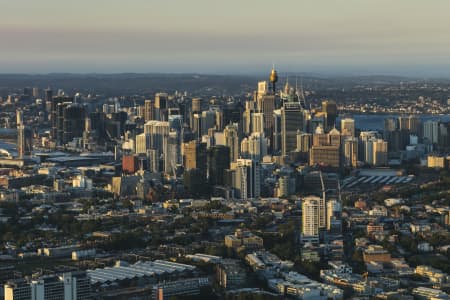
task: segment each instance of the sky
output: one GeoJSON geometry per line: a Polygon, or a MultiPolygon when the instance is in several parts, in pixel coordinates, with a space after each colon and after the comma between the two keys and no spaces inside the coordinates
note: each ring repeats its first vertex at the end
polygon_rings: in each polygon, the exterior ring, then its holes
{"type": "Polygon", "coordinates": [[[152,73],[156,72],[236,74],[250,74],[267,71],[274,63],[278,71],[287,72],[437,76],[450,76],[450,0],[284,0],[280,1],[232,0],[82,0],[72,1],[50,0],[29,1],[21,0],[0,0],[0,73],[43,73],[58,72],[81,73],[112,73],[129,72],[152,73]]]}

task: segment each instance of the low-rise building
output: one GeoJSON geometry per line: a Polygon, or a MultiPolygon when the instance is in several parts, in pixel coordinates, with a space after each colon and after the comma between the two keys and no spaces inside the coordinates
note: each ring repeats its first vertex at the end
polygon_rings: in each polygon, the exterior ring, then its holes
{"type": "Polygon", "coordinates": [[[245,230],[237,229],[234,235],[226,235],[225,238],[225,246],[232,249],[236,250],[240,247],[243,246],[248,249],[261,249],[263,246],[263,239],[258,236],[255,235],[249,231],[245,230]]]}
{"type": "Polygon", "coordinates": [[[372,245],[363,251],[363,258],[364,262],[373,262],[371,261],[378,262],[388,262],[392,259],[390,253],[381,246],[377,245],[372,245]]]}

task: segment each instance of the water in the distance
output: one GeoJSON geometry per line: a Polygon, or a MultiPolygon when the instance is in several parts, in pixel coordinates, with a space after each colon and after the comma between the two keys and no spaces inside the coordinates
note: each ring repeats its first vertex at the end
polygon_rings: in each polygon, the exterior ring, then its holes
{"type": "MultiPolygon", "coordinates": [[[[353,118],[355,121],[355,128],[362,130],[377,130],[382,131],[384,128],[384,120],[387,118],[398,118],[401,114],[355,114],[353,115],[347,114],[344,116],[340,116],[337,121],[338,127],[340,124],[340,119],[346,117],[353,118]]],[[[418,116],[421,120],[423,122],[430,120],[439,120],[443,122],[450,122],[450,115],[438,115],[424,114],[420,114],[416,116],[418,116]]]]}

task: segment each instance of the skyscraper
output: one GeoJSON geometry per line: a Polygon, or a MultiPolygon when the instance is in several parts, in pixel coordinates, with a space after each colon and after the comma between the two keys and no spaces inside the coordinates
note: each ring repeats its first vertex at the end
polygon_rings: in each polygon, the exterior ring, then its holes
{"type": "Polygon", "coordinates": [[[344,165],[347,167],[355,167],[357,166],[358,156],[358,139],[354,137],[349,137],[345,139],[344,140],[344,165]]]}
{"type": "Polygon", "coordinates": [[[157,93],[155,96],[155,105],[154,103],[155,109],[155,114],[157,119],[163,121],[167,121],[168,119],[168,97],[167,93],[157,93]]]}
{"type": "Polygon", "coordinates": [[[355,124],[354,119],[349,118],[345,118],[341,120],[341,134],[344,136],[349,136],[354,137],[355,135],[355,124]]]}
{"type": "Polygon", "coordinates": [[[225,170],[230,168],[230,148],[226,146],[221,145],[217,145],[212,147],[208,150],[208,178],[211,185],[224,185],[224,174],[225,170]]]}
{"type": "Polygon", "coordinates": [[[255,132],[253,133],[252,133],[248,139],[248,157],[258,162],[261,161],[264,156],[267,155],[267,141],[263,133],[255,132]]]}
{"type": "Polygon", "coordinates": [[[64,109],[63,114],[63,138],[62,142],[63,144],[67,143],[71,141],[75,138],[79,138],[83,136],[84,129],[85,127],[86,111],[84,106],[77,103],[67,105],[64,109]]]}
{"type": "Polygon", "coordinates": [[[304,131],[304,125],[303,112],[301,107],[299,103],[294,102],[292,103],[285,103],[281,109],[281,132],[282,146],[281,144],[282,151],[282,155],[285,156],[291,151],[295,151],[297,144],[297,130],[304,131]]]}
{"type": "Polygon", "coordinates": [[[153,100],[145,100],[144,105],[143,117],[145,122],[147,122],[151,120],[155,120],[155,104],[153,100]]]}
{"type": "Polygon", "coordinates": [[[239,157],[239,151],[240,147],[238,134],[238,130],[237,125],[233,124],[230,124],[225,127],[224,132],[224,138],[225,146],[229,147],[230,151],[230,161],[232,162],[236,161],[239,157]]]}
{"type": "Polygon", "coordinates": [[[165,169],[165,173],[175,176],[176,175],[176,171],[182,162],[181,149],[181,144],[180,133],[176,131],[170,131],[167,137],[167,149],[164,153],[165,169]]]}
{"type": "Polygon", "coordinates": [[[387,165],[388,161],[388,143],[385,141],[381,139],[376,139],[378,140],[372,140],[373,158],[373,164],[376,166],[382,166],[387,165]]]}
{"type": "Polygon", "coordinates": [[[32,133],[30,129],[24,125],[23,118],[23,113],[20,109],[16,111],[17,121],[17,147],[18,157],[22,159],[25,156],[31,155],[32,147],[32,133]]]}
{"type": "Polygon", "coordinates": [[[307,242],[313,242],[318,243],[319,239],[319,203],[321,199],[316,196],[308,196],[303,199],[302,204],[302,241],[307,242]]]}
{"type": "Polygon", "coordinates": [[[326,115],[326,130],[330,129],[336,125],[337,111],[337,105],[335,101],[331,100],[324,100],[322,103],[322,110],[326,115]]]}
{"type": "Polygon", "coordinates": [[[429,120],[423,123],[423,132],[424,142],[427,143],[432,144],[436,144],[438,143],[439,133],[439,122],[437,121],[429,120]]]}
{"type": "Polygon", "coordinates": [[[234,163],[233,162],[232,167],[235,171],[235,178],[234,187],[236,194],[235,193],[236,198],[246,200],[250,198],[260,197],[261,182],[260,173],[260,163],[251,159],[239,159],[234,163]]]}

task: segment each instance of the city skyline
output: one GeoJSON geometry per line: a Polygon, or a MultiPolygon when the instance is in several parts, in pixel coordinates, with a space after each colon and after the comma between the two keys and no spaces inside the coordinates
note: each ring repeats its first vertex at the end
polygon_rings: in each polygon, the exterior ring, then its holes
{"type": "Polygon", "coordinates": [[[450,7],[446,1],[433,1],[433,5],[418,1],[338,1],[332,2],[288,1],[280,5],[266,1],[241,4],[237,0],[224,3],[212,3],[202,0],[185,2],[169,1],[156,3],[137,1],[125,6],[122,2],[114,1],[92,3],[85,1],[67,4],[51,0],[45,0],[38,3],[28,3],[26,9],[22,4],[15,2],[4,3],[2,9],[4,13],[0,22],[0,39],[3,45],[0,51],[0,73],[44,73],[59,72],[82,73],[116,73],[127,72],[150,73],[172,72],[177,73],[251,74],[264,72],[274,63],[278,69],[288,72],[312,72],[329,74],[362,75],[376,74],[438,77],[450,75],[448,68],[450,61],[450,43],[446,37],[446,30],[450,25],[446,12],[450,7]]]}

